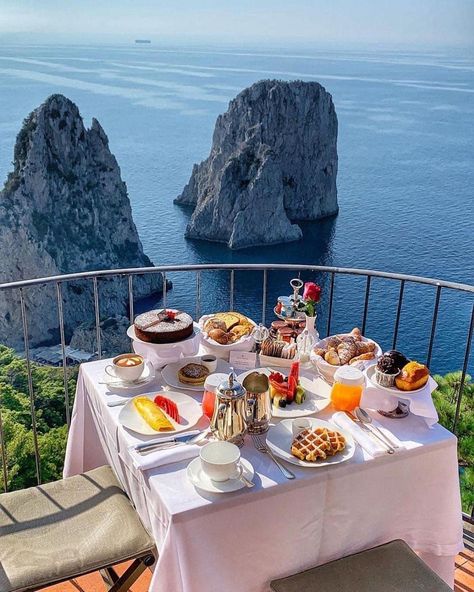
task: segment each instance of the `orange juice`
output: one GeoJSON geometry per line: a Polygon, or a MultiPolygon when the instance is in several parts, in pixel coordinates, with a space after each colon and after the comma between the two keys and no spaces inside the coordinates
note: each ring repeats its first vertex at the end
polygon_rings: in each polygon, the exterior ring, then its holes
{"type": "Polygon", "coordinates": [[[336,370],[334,377],[334,384],[331,391],[331,401],[335,409],[343,411],[351,411],[359,406],[365,382],[364,375],[359,369],[349,366],[342,366],[336,370]]]}
{"type": "Polygon", "coordinates": [[[359,406],[363,388],[363,385],[352,385],[354,386],[338,383],[334,383],[331,393],[331,401],[335,409],[343,411],[351,411],[359,406]]]}

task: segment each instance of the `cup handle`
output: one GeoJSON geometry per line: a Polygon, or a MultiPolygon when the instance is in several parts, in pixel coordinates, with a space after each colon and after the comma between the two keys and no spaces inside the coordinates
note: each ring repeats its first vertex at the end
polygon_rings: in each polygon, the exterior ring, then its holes
{"type": "Polygon", "coordinates": [[[109,375],[111,377],[116,378],[118,377],[114,374],[116,373],[111,373],[109,370],[109,368],[113,368],[113,366],[111,365],[109,365],[105,367],[105,373],[109,375]]]}
{"type": "MultiPolygon", "coordinates": [[[[155,374],[155,369],[153,363],[152,364],[151,360],[146,360],[145,358],[144,362],[144,366],[149,368],[150,372],[150,374],[155,374]]],[[[142,374],[143,376],[143,371],[142,374]]]]}

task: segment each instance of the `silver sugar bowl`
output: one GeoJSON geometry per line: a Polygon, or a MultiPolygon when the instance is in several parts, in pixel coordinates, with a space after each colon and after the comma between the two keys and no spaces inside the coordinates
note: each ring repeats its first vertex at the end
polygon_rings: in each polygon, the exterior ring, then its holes
{"type": "Polygon", "coordinates": [[[244,442],[244,436],[247,431],[247,404],[246,397],[247,391],[238,381],[233,371],[229,376],[227,380],[220,384],[216,391],[216,402],[213,415],[210,423],[210,427],[213,434],[217,439],[231,442],[240,447],[244,442]]]}

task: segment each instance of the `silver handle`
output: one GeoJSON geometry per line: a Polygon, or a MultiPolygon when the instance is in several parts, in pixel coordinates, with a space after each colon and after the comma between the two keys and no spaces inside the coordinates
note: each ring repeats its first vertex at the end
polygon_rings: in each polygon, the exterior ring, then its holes
{"type": "Polygon", "coordinates": [[[359,422],[362,427],[370,434],[383,444],[389,454],[394,454],[395,451],[393,447],[390,445],[373,430],[369,428],[370,427],[366,425],[361,422],[359,422]]]}
{"type": "Polygon", "coordinates": [[[268,446],[265,446],[265,450],[270,457],[278,467],[283,474],[287,479],[294,479],[295,477],[294,473],[293,473],[278,461],[271,450],[268,446]]]}
{"type": "Polygon", "coordinates": [[[399,448],[399,446],[392,441],[391,440],[388,436],[385,435],[381,429],[377,426],[372,426],[373,429],[376,430],[379,435],[385,440],[387,444],[393,448],[399,448]]]}

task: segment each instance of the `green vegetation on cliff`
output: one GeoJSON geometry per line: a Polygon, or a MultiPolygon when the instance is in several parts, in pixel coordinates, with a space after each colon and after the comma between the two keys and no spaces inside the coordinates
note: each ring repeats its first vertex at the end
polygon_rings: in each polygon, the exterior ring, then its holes
{"type": "MultiPolygon", "coordinates": [[[[6,445],[7,477],[9,490],[24,488],[36,483],[36,476],[33,435],[31,427],[31,419],[26,362],[15,354],[13,350],[0,345],[0,408],[4,437],[6,445]]],[[[41,478],[45,482],[61,478],[67,438],[63,376],[62,368],[31,364],[36,414],[36,423],[41,461],[41,478]]],[[[463,508],[470,512],[474,504],[474,385],[468,375],[466,382],[460,412],[457,432],[463,508]]],[[[434,394],[434,400],[440,416],[440,423],[449,429],[452,428],[456,407],[456,397],[461,375],[459,371],[442,376],[434,376],[440,387],[434,394]]],[[[77,368],[68,368],[68,382],[71,410],[77,377],[77,368]]],[[[3,470],[0,462],[0,489],[3,484],[3,470]]]]}

